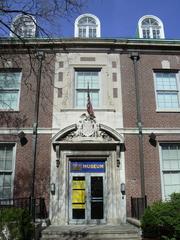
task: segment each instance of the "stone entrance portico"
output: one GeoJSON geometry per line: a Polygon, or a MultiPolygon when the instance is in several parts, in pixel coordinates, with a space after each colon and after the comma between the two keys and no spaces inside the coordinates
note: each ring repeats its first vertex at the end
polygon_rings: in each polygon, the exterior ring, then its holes
{"type": "Polygon", "coordinates": [[[124,158],[123,153],[121,153],[121,147],[123,144],[123,138],[119,133],[107,126],[102,124],[98,124],[95,119],[83,113],[78,123],[67,127],[59,132],[53,138],[53,145],[51,173],[51,184],[55,184],[55,192],[51,194],[50,209],[50,217],[52,225],[83,224],[118,224],[126,221],[126,199],[121,192],[121,183],[125,183],[124,158]],[[83,167],[83,165],[90,166],[88,169],[83,167]],[[98,169],[100,165],[104,165],[102,169],[98,169]],[[76,169],[71,168],[76,164],[76,169]]]}

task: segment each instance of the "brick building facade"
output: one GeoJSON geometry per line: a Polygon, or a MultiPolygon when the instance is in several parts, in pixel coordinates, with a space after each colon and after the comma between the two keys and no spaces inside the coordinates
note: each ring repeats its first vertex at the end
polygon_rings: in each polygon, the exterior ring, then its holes
{"type": "Polygon", "coordinates": [[[72,224],[107,223],[111,224],[125,222],[127,216],[131,216],[131,197],[142,197],[147,196],[148,204],[161,199],[165,200],[173,191],[180,191],[180,137],[179,94],[180,42],[161,39],[161,31],[144,32],[143,21],[147,19],[152,22],[153,17],[142,18],[139,24],[139,29],[142,23],[142,38],[132,39],[111,39],[95,38],[95,28],[82,28],[78,25],[81,18],[90,21],[92,25],[97,21],[98,34],[100,34],[100,23],[95,16],[88,14],[78,18],[76,22],[76,38],[47,40],[43,39],[26,39],[25,45],[18,40],[6,39],[1,39],[1,70],[1,124],[0,132],[1,164],[0,174],[1,179],[0,192],[0,199],[23,197],[28,197],[32,194],[33,176],[33,168],[35,168],[35,197],[45,197],[51,223],[57,225],[72,224]],[[35,166],[33,162],[34,150],[32,146],[34,137],[34,124],[38,121],[35,117],[35,108],[37,96],[37,81],[41,81],[36,148],[37,152],[35,166]],[[21,146],[18,134],[23,131],[26,135],[28,144],[21,146]],[[87,113],[88,94],[94,110],[94,116],[87,113]],[[37,57],[37,52],[45,53],[45,59],[40,62],[37,57]],[[152,145],[149,141],[149,134],[154,137],[152,145]],[[77,37],[79,26],[79,39],[77,37]]]}

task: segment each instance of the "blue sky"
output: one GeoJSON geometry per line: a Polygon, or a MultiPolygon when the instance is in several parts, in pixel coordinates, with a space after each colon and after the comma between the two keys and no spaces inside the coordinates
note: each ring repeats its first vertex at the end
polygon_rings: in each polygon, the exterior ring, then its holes
{"type": "MultiPolygon", "coordinates": [[[[145,15],[154,15],[158,17],[163,21],[164,25],[165,35],[166,39],[180,39],[180,0],[123,0],[87,0],[81,12],[82,13],[91,13],[95,15],[100,19],[101,25],[101,36],[106,38],[107,37],[118,37],[123,38],[125,37],[132,38],[136,36],[137,23],[140,18],[145,15]]],[[[74,21],[78,15],[74,15],[76,16],[71,17],[69,21],[65,21],[61,20],[58,32],[63,37],[73,37],[74,31],[74,21]]]]}

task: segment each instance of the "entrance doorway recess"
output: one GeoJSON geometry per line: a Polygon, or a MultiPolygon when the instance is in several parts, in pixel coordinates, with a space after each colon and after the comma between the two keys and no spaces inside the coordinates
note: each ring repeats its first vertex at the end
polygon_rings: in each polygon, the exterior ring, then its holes
{"type": "Polygon", "coordinates": [[[102,224],[106,222],[106,216],[105,212],[106,208],[105,200],[106,192],[106,176],[105,161],[93,161],[88,160],[86,161],[69,161],[69,223],[78,224],[91,224],[95,223],[98,224],[102,224]]]}

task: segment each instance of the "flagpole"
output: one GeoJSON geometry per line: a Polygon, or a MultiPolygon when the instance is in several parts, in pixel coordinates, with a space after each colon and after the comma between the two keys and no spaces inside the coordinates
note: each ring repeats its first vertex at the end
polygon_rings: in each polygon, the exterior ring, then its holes
{"type": "Polygon", "coordinates": [[[89,82],[88,82],[87,97],[87,111],[90,117],[90,118],[94,119],[95,117],[94,111],[93,108],[91,101],[89,87],[89,82]]]}

